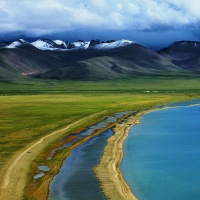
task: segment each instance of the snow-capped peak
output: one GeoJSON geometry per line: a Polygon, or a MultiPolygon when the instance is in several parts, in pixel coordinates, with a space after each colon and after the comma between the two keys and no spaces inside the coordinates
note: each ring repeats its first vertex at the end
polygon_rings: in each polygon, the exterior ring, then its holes
{"type": "Polygon", "coordinates": [[[77,48],[82,48],[87,49],[89,46],[90,42],[85,42],[81,40],[79,40],[73,43],[72,44],[77,48]]]}
{"type": "Polygon", "coordinates": [[[59,45],[61,45],[66,42],[63,41],[61,40],[54,40],[55,43],[59,45]]]}
{"type": "MultiPolygon", "coordinates": [[[[117,41],[113,40],[101,41],[97,39],[98,40],[92,40],[87,42],[80,40],[77,41],[72,43],[68,42],[65,42],[61,40],[52,40],[44,38],[40,39],[39,39],[31,43],[29,43],[26,41],[22,39],[20,39],[14,42],[7,44],[2,43],[2,45],[0,45],[0,48],[16,48],[20,46],[27,45],[31,45],[41,50],[60,51],[66,51],[70,49],[72,50],[81,49],[90,49],[88,48],[100,49],[104,50],[105,49],[111,49],[125,46],[134,43],[133,41],[127,40],[122,39],[117,41]]],[[[198,46],[195,42],[195,47],[198,46]]]]}
{"type": "Polygon", "coordinates": [[[32,45],[39,49],[43,50],[56,49],[54,45],[56,45],[56,43],[50,40],[44,39],[40,39],[36,41],[31,43],[32,45]]]}
{"type": "Polygon", "coordinates": [[[95,45],[94,48],[99,49],[109,49],[121,47],[129,45],[135,43],[135,42],[128,40],[126,40],[122,39],[122,40],[107,42],[106,42],[99,44],[95,45]]]}
{"type": "Polygon", "coordinates": [[[67,43],[61,40],[54,40],[54,42],[62,48],[68,49],[68,43],[69,45],[68,41],[67,43]]]}
{"type": "Polygon", "coordinates": [[[30,43],[26,41],[23,39],[21,39],[17,40],[23,44],[30,44],[30,43]]]}
{"type": "Polygon", "coordinates": [[[8,48],[16,48],[23,45],[29,45],[31,44],[26,41],[22,39],[18,39],[20,40],[15,41],[5,47],[8,48]]]}

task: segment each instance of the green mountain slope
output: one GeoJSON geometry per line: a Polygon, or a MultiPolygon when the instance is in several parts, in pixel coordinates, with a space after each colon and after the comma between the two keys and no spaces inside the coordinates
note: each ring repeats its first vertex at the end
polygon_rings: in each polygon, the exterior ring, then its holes
{"type": "Polygon", "coordinates": [[[47,72],[39,74],[35,77],[39,78],[62,79],[78,79],[91,80],[108,79],[129,77],[141,75],[165,75],[171,73],[180,73],[185,71],[173,64],[163,57],[155,52],[141,46],[137,44],[131,44],[131,45],[124,47],[96,52],[95,57],[81,60],[57,69],[51,70],[47,72]]]}

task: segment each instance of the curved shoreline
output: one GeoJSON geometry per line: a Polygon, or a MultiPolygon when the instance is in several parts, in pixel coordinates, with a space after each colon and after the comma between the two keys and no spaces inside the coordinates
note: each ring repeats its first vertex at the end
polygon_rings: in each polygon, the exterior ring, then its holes
{"type": "Polygon", "coordinates": [[[140,123],[139,120],[143,115],[159,110],[180,107],[186,107],[191,106],[200,105],[200,104],[191,104],[191,105],[168,107],[149,109],[151,110],[142,111],[138,113],[134,116],[129,117],[125,123],[123,124],[117,124],[115,128],[113,129],[114,131],[114,135],[110,137],[107,141],[107,145],[105,146],[103,154],[99,164],[94,168],[94,172],[96,176],[100,183],[102,191],[108,199],[133,200],[138,200],[137,198],[132,192],[129,186],[125,181],[123,178],[122,172],[120,171],[119,166],[122,160],[123,156],[123,143],[127,137],[129,133],[130,128],[134,125],[140,123]]]}
{"type": "Polygon", "coordinates": [[[98,179],[100,182],[102,190],[107,198],[109,199],[132,200],[138,200],[137,198],[132,192],[130,188],[126,182],[124,181],[123,176],[119,168],[119,165],[123,157],[123,143],[128,135],[130,129],[134,124],[138,124],[140,119],[143,115],[153,111],[158,110],[159,109],[153,109],[151,110],[143,111],[138,113],[134,116],[130,117],[124,124],[117,124],[115,128],[114,129],[114,135],[109,138],[102,157],[100,162],[94,169],[95,174],[98,179]]]}

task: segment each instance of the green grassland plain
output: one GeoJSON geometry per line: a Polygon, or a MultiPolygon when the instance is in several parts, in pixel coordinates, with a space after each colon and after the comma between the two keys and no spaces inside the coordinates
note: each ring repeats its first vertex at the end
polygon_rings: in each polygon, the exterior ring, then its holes
{"type": "MultiPolygon", "coordinates": [[[[3,180],[4,175],[8,166],[17,155],[36,141],[56,130],[58,130],[80,119],[101,111],[107,110],[106,115],[111,115],[117,112],[124,111],[135,110],[139,111],[144,110],[153,106],[159,105],[171,102],[183,101],[185,100],[199,98],[200,88],[200,79],[197,77],[142,77],[126,80],[98,81],[40,81],[30,80],[32,81],[4,82],[0,83],[0,146],[0,180],[3,180]]],[[[85,121],[74,127],[74,130],[84,127],[102,120],[103,114],[91,120],[85,121]]],[[[45,146],[45,150],[52,145],[52,141],[45,146]]],[[[69,134],[71,130],[63,134],[69,134]]]]}

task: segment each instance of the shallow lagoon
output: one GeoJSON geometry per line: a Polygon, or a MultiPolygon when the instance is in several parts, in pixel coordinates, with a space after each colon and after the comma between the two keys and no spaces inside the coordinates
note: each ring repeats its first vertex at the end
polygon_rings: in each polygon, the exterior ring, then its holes
{"type": "Polygon", "coordinates": [[[64,162],[62,166],[58,175],[54,177],[53,181],[50,186],[49,200],[61,200],[65,199],[82,200],[88,200],[92,199],[99,200],[104,200],[105,198],[102,192],[98,181],[94,174],[93,169],[98,163],[101,156],[102,156],[103,150],[107,140],[113,133],[110,128],[96,137],[90,139],[82,145],[74,149],[71,154],[64,162]]]}
{"type": "Polygon", "coordinates": [[[125,180],[131,188],[134,194],[141,200],[185,200],[191,199],[196,200],[200,199],[200,107],[198,104],[197,106],[172,108],[156,111],[143,116],[141,120],[141,124],[133,126],[124,144],[124,156],[120,167],[125,180]]]}
{"type": "MultiPolygon", "coordinates": [[[[107,130],[96,136],[90,139],[83,144],[73,149],[69,157],[67,157],[62,166],[58,175],[56,175],[50,185],[49,192],[49,200],[62,200],[66,199],[81,200],[88,200],[92,199],[99,200],[104,200],[105,198],[103,193],[100,188],[100,185],[92,169],[98,164],[103,153],[104,148],[107,142],[107,140],[113,133],[112,129],[107,129],[107,130]]],[[[82,131],[78,133],[79,137],[83,138],[85,136],[90,135],[97,130],[105,127],[111,123],[115,122],[126,115],[132,113],[132,111],[117,113],[114,116],[110,117],[109,116],[105,117],[105,120],[82,131]]],[[[66,144],[62,149],[66,147],[71,144],[66,144]]]]}

